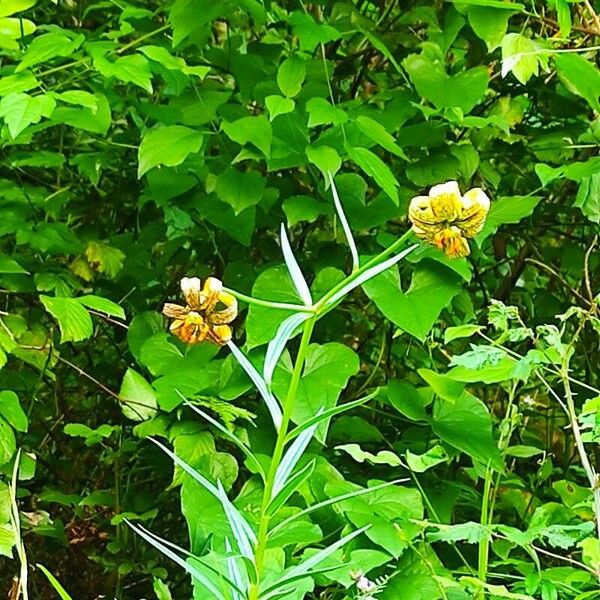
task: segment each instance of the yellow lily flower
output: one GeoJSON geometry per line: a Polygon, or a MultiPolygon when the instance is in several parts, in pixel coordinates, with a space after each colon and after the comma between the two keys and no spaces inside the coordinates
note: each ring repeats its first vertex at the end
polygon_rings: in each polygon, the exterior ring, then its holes
{"type": "Polygon", "coordinates": [[[472,238],[482,230],[490,207],[490,201],[487,195],[479,188],[474,188],[461,195],[458,185],[456,181],[449,181],[432,187],[428,196],[417,196],[411,200],[408,212],[414,233],[420,238],[444,251],[446,255],[452,258],[467,256],[470,252],[467,238],[472,238]]]}
{"type": "Polygon", "coordinates": [[[186,343],[194,344],[207,340],[222,346],[232,339],[232,331],[228,324],[234,320],[239,312],[236,298],[223,290],[222,281],[209,276],[202,287],[200,278],[195,277],[181,279],[181,289],[186,302],[186,306],[170,303],[165,304],[162,312],[168,317],[174,319],[170,326],[170,331],[186,343]],[[219,305],[223,307],[216,310],[219,305]]]}

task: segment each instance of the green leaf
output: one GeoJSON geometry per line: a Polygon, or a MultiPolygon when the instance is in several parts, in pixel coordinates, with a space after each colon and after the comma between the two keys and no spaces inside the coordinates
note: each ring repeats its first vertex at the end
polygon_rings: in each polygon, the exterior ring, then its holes
{"type": "Polygon", "coordinates": [[[376,182],[386,193],[393,201],[398,206],[399,200],[397,188],[399,184],[389,167],[376,155],[368,149],[359,147],[354,148],[346,145],[346,150],[350,158],[368,175],[374,178],[376,182]]]}
{"type": "Polygon", "coordinates": [[[42,571],[54,589],[58,594],[61,600],[72,600],[71,596],[70,596],[55,577],[41,564],[35,565],[42,571]]]}
{"type": "Polygon", "coordinates": [[[119,396],[122,402],[121,406],[123,414],[128,418],[135,421],[142,421],[147,420],[156,416],[157,410],[157,406],[156,394],[150,385],[141,375],[129,367],[124,376],[119,393],[119,396]]]}
{"type": "Polygon", "coordinates": [[[309,115],[308,127],[314,127],[322,125],[339,125],[348,121],[348,115],[342,110],[334,106],[326,99],[318,97],[314,97],[309,99],[306,104],[306,109],[309,115]]]}
{"type": "Polygon", "coordinates": [[[523,4],[516,2],[501,0],[446,0],[449,2],[471,6],[476,6],[508,10],[522,11],[525,7],[523,4]]]}
{"type": "Polygon", "coordinates": [[[10,75],[6,75],[0,78],[0,97],[4,96],[11,93],[16,93],[28,91],[35,88],[39,85],[39,82],[33,74],[27,70],[23,72],[17,73],[10,75]]]}
{"type": "Polygon", "coordinates": [[[11,93],[5,96],[0,102],[0,116],[3,117],[9,129],[11,136],[15,138],[32,123],[38,123],[42,117],[49,117],[52,113],[56,104],[53,98],[49,95],[31,96],[25,93],[21,92],[19,93],[11,93]]]}
{"type": "Polygon", "coordinates": [[[467,12],[469,23],[474,31],[479,37],[485,41],[489,52],[495,50],[501,43],[506,32],[509,20],[519,9],[515,9],[515,13],[508,10],[504,7],[499,8],[486,6],[470,6],[467,12]]]}
{"type": "Polygon", "coordinates": [[[314,146],[306,146],[306,154],[310,163],[314,164],[321,172],[324,179],[328,179],[329,174],[335,175],[341,166],[341,159],[337,151],[331,147],[323,145],[318,145],[314,146]]]}
{"type": "Polygon", "coordinates": [[[118,426],[111,426],[107,424],[104,424],[97,428],[93,429],[82,423],[68,423],[64,428],[64,434],[74,437],[81,437],[85,439],[85,445],[90,447],[99,443],[105,438],[110,437],[112,434],[120,429],[118,426]]]}
{"type": "Polygon", "coordinates": [[[448,461],[449,459],[443,447],[439,445],[436,445],[420,455],[414,454],[409,450],[407,450],[405,457],[406,462],[411,471],[421,473],[437,465],[448,461]]]}
{"type": "Polygon", "coordinates": [[[509,33],[504,36],[501,43],[502,49],[502,76],[504,77],[511,71],[518,81],[524,84],[533,76],[539,74],[539,61],[538,57],[535,53],[539,48],[535,42],[528,38],[518,33],[509,33]]]}
{"type": "MultiPolygon", "coordinates": [[[[72,104],[77,104],[81,107],[77,108],[62,106],[57,106],[50,117],[53,122],[60,123],[64,123],[73,127],[94,133],[106,134],[112,122],[111,110],[110,105],[105,95],[101,93],[96,93],[90,96],[94,98],[87,98],[84,102],[84,97],[80,95],[74,96],[69,92],[65,92],[68,102],[65,98],[64,94],[59,96],[59,100],[72,104]],[[77,96],[79,102],[73,102],[77,96]]],[[[77,158],[85,155],[79,154],[77,158]]]]}
{"type": "Polygon", "coordinates": [[[12,15],[16,13],[24,11],[30,8],[36,4],[38,0],[0,0],[0,17],[4,17],[12,15]]]}
{"type": "Polygon", "coordinates": [[[585,177],[581,180],[574,206],[580,208],[583,214],[591,221],[595,223],[600,223],[600,173],[596,173],[589,177],[585,177]]]}
{"type": "Polygon", "coordinates": [[[158,63],[168,70],[173,71],[178,71],[186,75],[195,75],[202,79],[210,71],[210,67],[206,66],[188,66],[183,58],[173,56],[165,47],[149,45],[140,47],[139,46],[138,51],[145,55],[149,59],[158,63]]]}
{"type": "Polygon", "coordinates": [[[5,274],[28,274],[28,271],[27,271],[13,259],[5,255],[0,255],[0,273],[5,274]]]}
{"type": "Polygon", "coordinates": [[[108,299],[94,295],[87,295],[76,298],[76,300],[86,307],[121,319],[125,319],[125,312],[121,306],[108,299]]]}
{"type": "Polygon", "coordinates": [[[471,344],[471,350],[460,355],[453,356],[448,366],[461,366],[467,369],[478,370],[488,366],[497,366],[506,356],[506,351],[495,346],[471,344]]]}
{"type": "Polygon", "coordinates": [[[359,116],[355,121],[361,131],[368,137],[389,152],[405,160],[408,160],[406,156],[400,147],[396,143],[393,136],[389,133],[383,125],[371,118],[363,116],[359,116]]]}
{"type": "Polygon", "coordinates": [[[424,341],[438,318],[441,312],[460,291],[462,287],[460,277],[441,264],[430,261],[424,261],[416,267],[409,289],[402,293],[397,269],[392,268],[363,285],[365,292],[387,318],[400,328],[420,340],[424,341]]]}
{"type": "Polygon", "coordinates": [[[392,452],[388,450],[379,451],[376,455],[364,450],[357,444],[351,444],[342,445],[334,447],[337,450],[341,450],[347,453],[357,462],[362,463],[366,461],[372,464],[378,465],[385,464],[395,468],[402,464],[400,458],[392,452]]]}
{"type": "Polygon", "coordinates": [[[442,375],[426,369],[419,369],[419,373],[427,382],[438,396],[434,404],[434,412],[430,421],[433,431],[445,442],[466,453],[474,459],[499,471],[503,469],[502,459],[492,432],[492,421],[486,405],[465,390],[465,384],[454,381],[446,375],[442,375]]]}
{"type": "Polygon", "coordinates": [[[146,132],[139,147],[138,156],[138,178],[151,169],[159,165],[176,166],[180,164],[191,154],[199,151],[203,142],[203,133],[187,127],[178,125],[162,126],[146,132]]]}
{"type": "Polygon", "coordinates": [[[242,172],[231,166],[218,176],[216,184],[215,190],[220,199],[230,205],[233,209],[236,216],[248,207],[258,204],[263,196],[266,180],[260,173],[256,171],[242,172]]]}
{"type": "Polygon", "coordinates": [[[72,55],[75,50],[82,44],[85,39],[83,34],[77,35],[72,39],[63,33],[53,32],[41,35],[35,38],[29,45],[21,61],[15,70],[16,73],[23,71],[29,67],[49,60],[56,57],[63,57],[72,55]]]}
{"type": "MultiPolygon", "coordinates": [[[[294,422],[300,424],[308,420],[322,410],[326,410],[336,405],[341,392],[346,385],[350,377],[357,374],[359,367],[359,360],[355,352],[343,344],[332,342],[321,345],[317,344],[310,344],[299,387],[292,416],[294,422]]],[[[272,386],[275,393],[280,399],[285,398],[291,379],[293,368],[288,355],[284,355],[275,372],[272,386]]],[[[324,441],[328,426],[328,420],[320,422],[315,436],[320,442],[324,441]]]]}
{"type": "Polygon", "coordinates": [[[295,53],[283,61],[277,72],[277,84],[284,95],[289,98],[296,96],[300,91],[306,75],[306,67],[305,60],[295,53]]]}
{"type": "Polygon", "coordinates": [[[12,428],[4,418],[0,417],[0,466],[6,464],[12,457],[16,451],[16,439],[12,428]]]}
{"type": "Polygon", "coordinates": [[[124,252],[107,244],[96,241],[90,241],[85,251],[85,256],[91,267],[101,273],[106,275],[110,278],[114,278],[123,267],[123,263],[126,257],[124,252]]]}
{"type": "Polygon", "coordinates": [[[444,343],[447,344],[456,339],[470,337],[485,328],[481,326],[472,324],[466,324],[464,325],[456,326],[447,328],[444,333],[444,343]]]}
{"type": "Polygon", "coordinates": [[[518,223],[522,219],[532,214],[534,210],[541,200],[542,196],[513,196],[511,197],[501,197],[491,203],[491,207],[483,229],[476,239],[479,241],[484,239],[495,233],[499,226],[506,224],[518,223]]]}
{"type": "MultiPolygon", "coordinates": [[[[252,296],[256,298],[294,304],[302,304],[294,286],[286,266],[276,266],[263,271],[257,278],[252,289],[252,296]]],[[[288,317],[292,315],[293,311],[281,310],[274,310],[253,304],[249,307],[246,325],[247,344],[250,349],[268,342],[275,336],[280,324],[288,317]]]]}
{"type": "Polygon", "coordinates": [[[5,390],[0,393],[0,416],[4,418],[15,430],[22,432],[26,432],[28,428],[28,419],[19,402],[18,396],[13,391],[5,390]]]}
{"type": "Polygon", "coordinates": [[[40,296],[40,299],[46,309],[58,322],[59,328],[61,332],[61,343],[69,341],[77,342],[86,339],[92,335],[93,331],[93,324],[89,313],[81,304],[78,300],[73,298],[40,296]]]}
{"type": "Polygon", "coordinates": [[[270,95],[265,98],[265,104],[269,113],[269,118],[271,122],[278,116],[282,114],[286,114],[294,111],[295,103],[291,98],[285,98],[279,95],[270,95]]]}
{"type": "Polygon", "coordinates": [[[255,117],[245,117],[232,122],[222,121],[222,128],[226,135],[233,141],[241,145],[249,143],[253,145],[257,148],[269,159],[273,134],[270,122],[265,115],[260,115],[255,117]]]}
{"type": "Polygon", "coordinates": [[[584,98],[596,112],[600,112],[600,104],[599,100],[600,94],[600,71],[594,63],[580,55],[573,53],[564,53],[555,55],[554,59],[559,77],[562,82],[571,92],[584,98]]]}
{"type": "Polygon", "coordinates": [[[484,96],[489,80],[487,69],[482,66],[472,68],[453,76],[447,74],[443,65],[440,61],[423,54],[419,55],[412,54],[404,60],[403,64],[419,94],[431,102],[439,108],[450,107],[460,108],[465,114],[470,112],[484,96]]]}

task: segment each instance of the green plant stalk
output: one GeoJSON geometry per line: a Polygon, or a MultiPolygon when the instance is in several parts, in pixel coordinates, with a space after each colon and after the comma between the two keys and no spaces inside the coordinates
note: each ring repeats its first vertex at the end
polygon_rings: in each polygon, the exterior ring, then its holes
{"type": "MultiPolygon", "coordinates": [[[[489,503],[493,474],[493,470],[488,466],[486,470],[482,502],[480,522],[482,526],[487,527],[490,519],[489,508],[489,503]]],[[[489,557],[489,538],[487,535],[479,542],[478,557],[478,577],[481,582],[485,583],[487,576],[489,557]]],[[[483,589],[478,596],[479,600],[485,600],[485,592],[483,589]]]]}
{"type": "Polygon", "coordinates": [[[307,306],[298,304],[285,303],[255,298],[241,293],[229,288],[224,288],[224,290],[243,302],[253,305],[282,310],[311,313],[321,316],[328,312],[332,307],[327,306],[327,301],[346,285],[353,281],[368,269],[378,264],[401,248],[410,237],[412,233],[410,229],[393,243],[358,269],[349,275],[337,284],[318,301],[311,306],[307,306]]]}
{"type": "Polygon", "coordinates": [[[274,485],[276,473],[283,456],[285,447],[285,442],[296,398],[299,383],[308,351],[310,340],[316,319],[315,316],[304,323],[300,344],[287,394],[283,406],[282,423],[278,432],[275,446],[264,488],[255,555],[256,581],[251,584],[249,592],[249,600],[258,600],[261,580],[261,574],[264,564],[264,560],[268,536],[268,529],[270,517],[267,513],[274,485]]]}

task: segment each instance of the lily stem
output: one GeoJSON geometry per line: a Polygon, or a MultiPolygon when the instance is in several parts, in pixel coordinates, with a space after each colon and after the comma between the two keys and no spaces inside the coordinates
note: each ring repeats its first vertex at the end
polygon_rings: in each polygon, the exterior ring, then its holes
{"type": "Polygon", "coordinates": [[[263,495],[255,555],[256,581],[251,584],[249,592],[248,600],[259,600],[261,577],[264,565],[265,555],[268,539],[270,516],[268,512],[274,488],[276,475],[284,453],[286,439],[295,403],[300,380],[308,352],[311,337],[316,319],[314,316],[304,323],[300,344],[287,394],[283,406],[282,424],[278,431],[274,450],[266,480],[263,495]]]}

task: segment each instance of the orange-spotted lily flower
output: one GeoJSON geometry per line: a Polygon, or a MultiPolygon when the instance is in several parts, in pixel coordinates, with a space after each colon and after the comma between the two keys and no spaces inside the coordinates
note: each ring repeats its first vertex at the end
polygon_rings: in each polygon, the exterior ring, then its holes
{"type": "Polygon", "coordinates": [[[170,326],[170,331],[186,343],[193,344],[208,340],[218,345],[223,345],[231,340],[232,332],[228,324],[236,318],[238,312],[237,299],[223,289],[222,282],[216,278],[208,277],[202,288],[200,279],[196,277],[181,279],[181,289],[186,302],[186,307],[171,303],[165,303],[162,312],[168,317],[174,319],[170,326]]]}
{"type": "Polygon", "coordinates": [[[446,183],[437,185],[431,188],[428,196],[418,196],[412,199],[409,206],[409,218],[412,223],[412,229],[418,237],[439,248],[450,258],[463,257],[469,254],[470,250],[467,238],[472,238],[482,230],[486,218],[489,211],[490,201],[487,195],[479,188],[474,188],[461,195],[457,182],[451,181],[446,183]]]}

